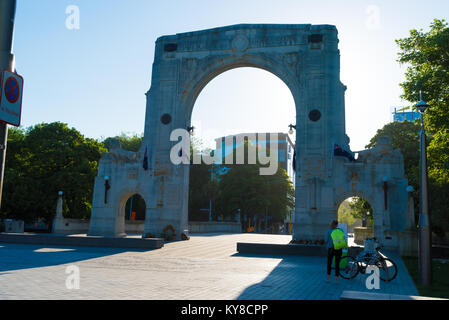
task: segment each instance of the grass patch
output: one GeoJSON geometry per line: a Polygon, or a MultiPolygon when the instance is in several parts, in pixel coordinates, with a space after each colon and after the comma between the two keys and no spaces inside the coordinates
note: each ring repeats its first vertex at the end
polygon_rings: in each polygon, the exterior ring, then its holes
{"type": "Polygon", "coordinates": [[[432,266],[433,276],[433,281],[431,286],[423,286],[419,284],[419,263],[417,258],[404,257],[403,260],[418,290],[418,291],[421,296],[439,298],[444,298],[449,299],[449,262],[445,262],[433,261],[432,266]]]}

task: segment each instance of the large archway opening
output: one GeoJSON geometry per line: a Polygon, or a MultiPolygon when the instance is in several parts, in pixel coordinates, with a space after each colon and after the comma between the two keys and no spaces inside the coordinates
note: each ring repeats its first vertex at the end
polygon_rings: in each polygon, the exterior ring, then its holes
{"type": "MultiPolygon", "coordinates": [[[[271,137],[267,133],[278,133],[278,147],[277,156],[280,172],[272,179],[273,183],[285,178],[294,189],[295,175],[293,164],[296,132],[289,134],[289,124],[296,125],[296,112],[295,101],[289,88],[279,77],[267,71],[251,67],[241,67],[224,72],[209,82],[196,99],[191,118],[191,124],[194,128],[194,136],[192,140],[193,152],[205,154],[220,154],[224,158],[240,148],[248,149],[253,148],[269,149],[271,137]],[[240,136],[245,136],[243,144],[238,142],[240,136]],[[255,140],[249,135],[255,135],[255,140]]],[[[256,175],[250,167],[223,164],[203,165],[190,166],[189,205],[189,222],[191,231],[201,231],[199,227],[191,224],[203,224],[203,232],[213,231],[250,232],[291,234],[294,217],[294,193],[289,193],[285,190],[278,190],[285,197],[291,197],[287,209],[284,204],[288,201],[262,206],[244,206],[241,202],[257,201],[257,192],[261,193],[265,191],[254,187],[254,193],[245,197],[229,190],[252,190],[250,180],[257,180],[256,175]],[[209,229],[205,226],[208,222],[210,226],[221,224],[224,229],[209,229]],[[273,213],[277,208],[278,214],[273,213]]]]}
{"type": "Polygon", "coordinates": [[[344,228],[348,235],[351,242],[358,246],[363,246],[366,239],[374,237],[374,210],[370,203],[362,197],[355,196],[345,199],[340,205],[338,209],[338,220],[340,225],[344,228]]]}

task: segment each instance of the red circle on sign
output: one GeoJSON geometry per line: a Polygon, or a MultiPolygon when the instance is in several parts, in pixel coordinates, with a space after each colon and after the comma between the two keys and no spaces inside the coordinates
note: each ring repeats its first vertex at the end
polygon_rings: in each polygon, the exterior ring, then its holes
{"type": "Polygon", "coordinates": [[[6,99],[11,103],[16,103],[19,98],[20,94],[20,90],[19,85],[17,81],[14,77],[10,77],[5,81],[4,91],[6,99]]]}

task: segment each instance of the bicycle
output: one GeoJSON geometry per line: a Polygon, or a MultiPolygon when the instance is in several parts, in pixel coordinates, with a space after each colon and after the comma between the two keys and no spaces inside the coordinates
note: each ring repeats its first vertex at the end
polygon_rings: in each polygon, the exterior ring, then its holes
{"type": "Polygon", "coordinates": [[[397,264],[392,260],[383,256],[380,252],[381,246],[378,246],[375,242],[377,238],[371,238],[366,240],[365,246],[365,250],[362,252],[355,258],[349,255],[342,258],[340,264],[340,274],[342,278],[349,280],[353,279],[360,273],[365,275],[368,266],[375,266],[379,271],[379,278],[385,282],[391,282],[397,277],[397,264]],[[373,249],[370,248],[374,243],[375,245],[373,249]]]}

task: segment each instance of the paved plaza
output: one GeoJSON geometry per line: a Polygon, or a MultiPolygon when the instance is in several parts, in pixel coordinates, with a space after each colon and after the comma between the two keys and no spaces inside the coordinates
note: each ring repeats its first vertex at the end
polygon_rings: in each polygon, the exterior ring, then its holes
{"type": "MultiPolygon", "coordinates": [[[[151,251],[138,251],[73,247],[65,248],[0,243],[0,299],[66,299],[199,300],[320,300],[338,299],[344,290],[367,291],[365,284],[366,276],[359,275],[356,279],[349,281],[341,279],[339,284],[326,282],[326,257],[308,257],[245,255],[236,253],[236,242],[271,243],[289,243],[291,236],[247,234],[204,234],[191,236],[191,241],[167,243],[162,249],[151,251]],[[79,289],[67,289],[66,278],[71,276],[72,265],[78,267],[80,276],[79,289]]],[[[389,256],[397,262],[399,270],[398,277],[391,283],[381,283],[380,293],[419,295],[401,259],[395,254],[389,256]]]]}

